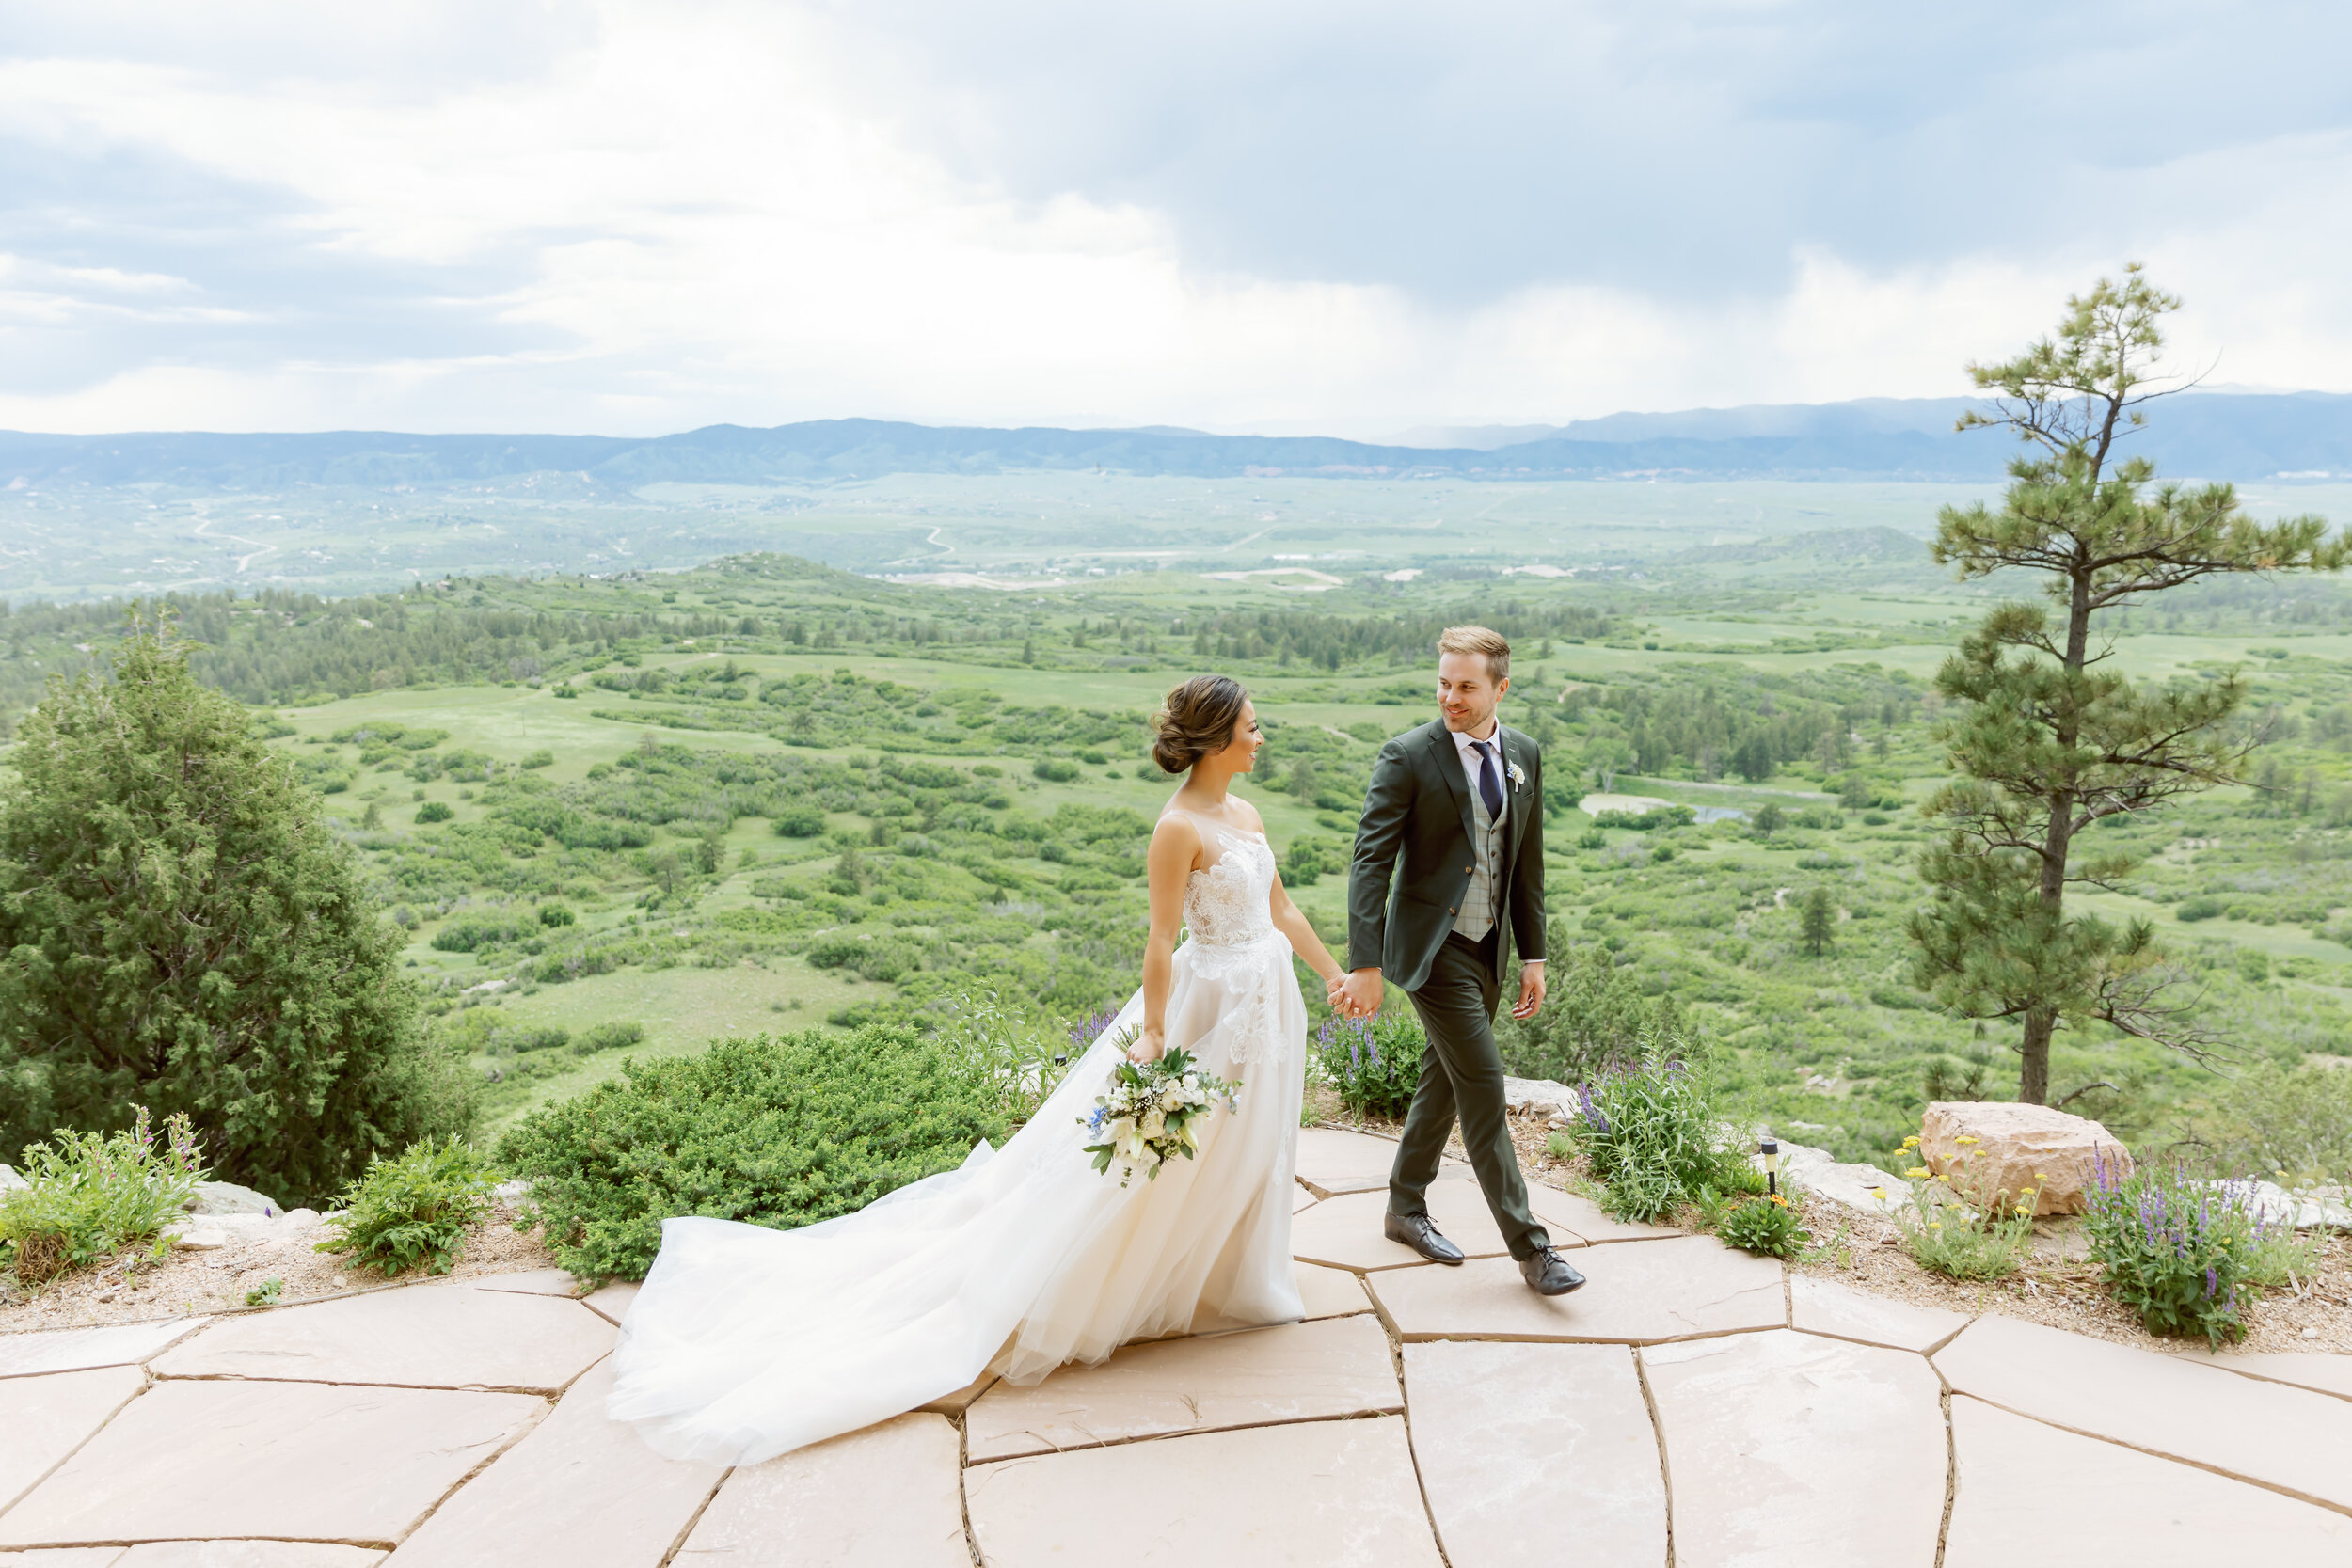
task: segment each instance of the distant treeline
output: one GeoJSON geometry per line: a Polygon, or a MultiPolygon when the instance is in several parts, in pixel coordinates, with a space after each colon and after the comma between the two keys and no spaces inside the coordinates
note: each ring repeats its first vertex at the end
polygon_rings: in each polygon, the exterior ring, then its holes
{"type": "Polygon", "coordinates": [[[1192,653],[1205,658],[1299,662],[1333,670],[1371,658],[1394,663],[1431,660],[1438,635],[1449,626],[1469,622],[1486,625],[1515,641],[1515,656],[1523,669],[1543,641],[1592,641],[1619,634],[1619,621],[1606,610],[1576,605],[1534,606],[1512,598],[1464,605],[1450,612],[1423,612],[1356,617],[1311,611],[1236,611],[1180,619],[1173,628],[1178,634],[1192,633],[1192,653]]]}
{"type": "Polygon", "coordinates": [[[1693,775],[1709,779],[1730,773],[1758,783],[1790,763],[1810,760],[1832,771],[1851,764],[1855,736],[1890,729],[1913,717],[1923,698],[1923,686],[1907,675],[1869,666],[1840,666],[1783,675],[1754,671],[1680,668],[1662,677],[1568,691],[1561,705],[1568,719],[1587,721],[1588,744],[1613,740],[1624,746],[1626,770],[1652,776],[1693,775]]]}

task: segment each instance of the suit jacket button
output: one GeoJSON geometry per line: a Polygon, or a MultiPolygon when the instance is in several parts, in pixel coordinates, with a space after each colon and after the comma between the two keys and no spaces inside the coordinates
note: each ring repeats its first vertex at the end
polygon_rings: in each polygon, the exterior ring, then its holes
{"type": "Polygon", "coordinates": [[[1447,911],[1450,915],[1458,912],[1454,907],[1449,907],[1447,911]]]}

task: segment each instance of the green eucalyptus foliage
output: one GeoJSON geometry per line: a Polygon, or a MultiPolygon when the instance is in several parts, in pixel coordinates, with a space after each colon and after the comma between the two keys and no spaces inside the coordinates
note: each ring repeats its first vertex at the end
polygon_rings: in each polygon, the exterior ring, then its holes
{"type": "Polygon", "coordinates": [[[1958,709],[1941,732],[1957,778],[1925,807],[1949,832],[1917,864],[1934,901],[1912,921],[1915,983],[1961,1016],[2021,1020],[2019,1101],[2041,1104],[2048,1098],[2050,1037],[2059,1023],[2101,1021],[2122,1032],[2202,1053],[2209,1042],[2164,997],[2171,974],[2146,921],[2120,925],[2065,907],[2070,887],[2112,885],[2136,861],[2127,851],[2078,851],[2075,837],[2097,823],[2234,780],[2251,742],[2224,734],[2245,693],[2233,673],[2209,682],[2135,683],[2114,670],[2092,634],[2094,617],[2210,576],[2336,568],[2347,554],[2313,515],[2265,525],[2246,514],[2231,485],[2152,487],[2153,465],[2116,447],[2143,419],[2164,317],[2180,302],[2152,286],[2136,266],[2072,300],[2058,331],[2006,363],[1969,368],[1995,410],[1960,422],[2009,428],[2033,450],[2010,465],[2012,481],[1999,507],[1944,508],[1931,553],[1966,581],[2017,569],[2044,574],[2049,604],[2000,604],[1937,673],[1936,687],[1958,709]]]}
{"type": "Polygon", "coordinates": [[[338,1234],[315,1245],[316,1251],[350,1255],[346,1267],[375,1269],[389,1278],[421,1265],[430,1274],[446,1274],[459,1258],[467,1231],[487,1216],[496,1176],[483,1156],[463,1141],[454,1138],[422,1141],[392,1160],[378,1160],[337,1199],[340,1217],[331,1221],[338,1234]]]}
{"type": "Polygon", "coordinates": [[[850,1036],[816,1032],[721,1040],[700,1056],[628,1063],[623,1077],[525,1116],[501,1142],[499,1158],[516,1175],[529,1178],[558,1262],[581,1278],[643,1278],[660,1249],[661,1221],[685,1214],[717,1217],[786,1229],[851,1212],[912,1180],[959,1166],[980,1140],[1006,1136],[1002,1087],[958,1053],[897,1027],[867,1026],[850,1036]]]}
{"type": "Polygon", "coordinates": [[[193,678],[186,642],[142,628],[122,642],[110,677],[57,681],[21,727],[0,808],[0,1149],[13,1149],[56,1127],[100,1132],[130,1126],[135,1103],[190,1118],[220,1177],[270,1191],[292,1204],[313,1202],[350,1180],[373,1153],[462,1127],[471,1116],[471,1092],[453,1063],[425,1045],[412,991],[394,968],[402,939],[373,909],[352,854],[323,822],[319,800],[251,730],[245,708],[193,678]]]}

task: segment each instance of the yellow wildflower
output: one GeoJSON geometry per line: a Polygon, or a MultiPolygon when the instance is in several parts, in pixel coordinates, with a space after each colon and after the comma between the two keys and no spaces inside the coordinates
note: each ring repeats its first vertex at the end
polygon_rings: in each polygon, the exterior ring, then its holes
{"type": "Polygon", "coordinates": [[[1879,1201],[1885,1201],[1887,1196],[1885,1190],[1881,1187],[1875,1187],[1869,1190],[1871,1197],[1879,1201]]]}
{"type": "Polygon", "coordinates": [[[1933,1180],[1948,1182],[1948,1175],[1939,1174],[1933,1177],[1933,1180]]]}
{"type": "Polygon", "coordinates": [[[1788,1206],[1786,1197],[1777,1193],[1770,1194],[1768,1199],[1772,1204],[1785,1208],[1788,1206]]]}
{"type": "Polygon", "coordinates": [[[1907,1149],[1918,1147],[1921,1141],[1918,1135],[1906,1136],[1902,1143],[1902,1147],[1907,1149]]]}
{"type": "Polygon", "coordinates": [[[1904,1174],[1907,1179],[1914,1180],[1921,1180],[1926,1179],[1931,1174],[1927,1167],[1921,1166],[1907,1169],[1904,1174]]]}
{"type": "Polygon", "coordinates": [[[2034,1173],[2034,1180],[2038,1182],[2043,1182],[2050,1179],[2043,1173],[2034,1173]]]}
{"type": "Polygon", "coordinates": [[[1943,1227],[1940,1222],[1930,1222],[1928,1228],[1935,1230],[1939,1230],[1943,1227]]]}
{"type": "Polygon", "coordinates": [[[1979,1141],[1977,1137],[1970,1135],[1962,1135],[1955,1140],[1962,1145],[1974,1145],[1979,1141]]]}

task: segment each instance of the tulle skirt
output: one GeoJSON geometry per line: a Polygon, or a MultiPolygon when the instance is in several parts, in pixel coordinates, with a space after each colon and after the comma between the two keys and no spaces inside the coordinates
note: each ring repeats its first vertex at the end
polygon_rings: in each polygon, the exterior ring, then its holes
{"type": "Polygon", "coordinates": [[[1303,1314],[1288,1254],[1306,1019],[1286,942],[1273,933],[1226,949],[1190,942],[1178,949],[1167,1021],[1167,1043],[1242,1085],[1236,1111],[1209,1114],[1197,1152],[1127,1186],[1093,1171],[1081,1121],[1120,1057],[1119,1034],[1141,1020],[1139,992],[1083,1054],[1033,1118],[997,1151],[980,1144],[960,1168],[914,1182],[851,1214],[787,1232],[707,1217],[665,1221],[660,1253],[622,1328],[609,1410],[667,1456],[744,1465],[870,1424],[955,1392],[992,1370],[1015,1382],[1034,1383],[1066,1361],[1097,1362],[1129,1340],[1298,1320],[1303,1314]]]}

